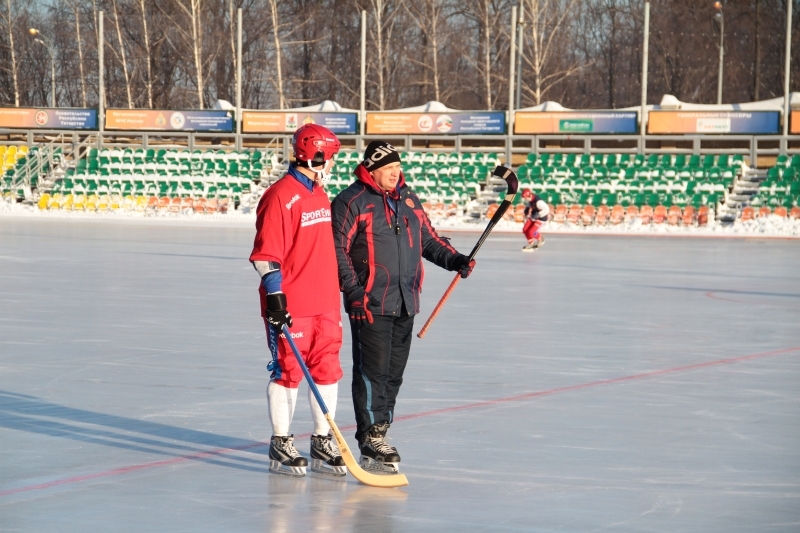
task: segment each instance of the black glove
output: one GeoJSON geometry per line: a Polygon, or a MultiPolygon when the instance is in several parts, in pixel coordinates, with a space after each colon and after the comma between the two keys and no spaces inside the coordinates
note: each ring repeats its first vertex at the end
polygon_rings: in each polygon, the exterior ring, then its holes
{"type": "Polygon", "coordinates": [[[350,302],[350,306],[349,317],[350,321],[359,326],[363,326],[367,323],[373,323],[373,317],[368,308],[368,297],[365,295],[363,299],[358,301],[350,302]]]}
{"type": "Polygon", "coordinates": [[[462,279],[467,278],[471,273],[476,264],[476,260],[470,260],[466,255],[458,254],[455,258],[453,262],[454,270],[459,272],[462,279]]]}
{"type": "Polygon", "coordinates": [[[269,324],[273,326],[280,332],[284,324],[292,327],[292,318],[287,309],[287,301],[285,293],[266,294],[266,307],[265,316],[269,324]]]}

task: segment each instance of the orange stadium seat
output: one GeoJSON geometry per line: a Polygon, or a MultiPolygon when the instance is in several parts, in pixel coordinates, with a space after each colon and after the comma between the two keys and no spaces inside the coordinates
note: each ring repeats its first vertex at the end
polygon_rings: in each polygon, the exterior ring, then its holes
{"type": "Polygon", "coordinates": [[[758,211],[757,217],[767,217],[771,215],[772,213],[771,208],[768,206],[761,206],[758,211]]]}
{"type": "Polygon", "coordinates": [[[563,204],[559,204],[556,208],[554,214],[553,220],[558,223],[562,223],[566,222],[567,217],[568,207],[563,204]]]}
{"type": "Polygon", "coordinates": [[[747,206],[749,207],[746,207],[742,210],[741,219],[743,222],[753,220],[755,217],[755,210],[753,207],[747,206]]]}
{"type": "Polygon", "coordinates": [[[567,214],[567,220],[573,224],[577,224],[581,216],[582,209],[580,205],[576,204],[570,206],[569,210],[567,214]]]}
{"type": "Polygon", "coordinates": [[[666,207],[662,205],[659,205],[655,207],[653,214],[653,222],[656,224],[662,224],[666,221],[668,212],[666,207]]]}
{"type": "Polygon", "coordinates": [[[581,221],[583,225],[591,225],[593,222],[595,217],[596,211],[595,206],[588,204],[583,207],[581,214],[581,221]]]}
{"type": "Polygon", "coordinates": [[[624,221],[629,223],[638,218],[639,216],[639,208],[635,205],[630,205],[627,209],[624,216],[624,221]]]}
{"type": "Polygon", "coordinates": [[[604,204],[598,206],[596,213],[595,218],[596,223],[599,224],[605,225],[608,221],[610,214],[610,210],[608,206],[604,204]]]}
{"type": "Polygon", "coordinates": [[[640,210],[639,216],[641,220],[643,225],[649,225],[653,220],[654,212],[652,207],[648,205],[643,205],[640,210]]]}
{"type": "Polygon", "coordinates": [[[793,219],[800,219],[800,207],[795,206],[797,207],[792,207],[789,213],[789,216],[793,219]]]}
{"type": "Polygon", "coordinates": [[[669,225],[678,225],[682,216],[681,209],[678,205],[674,205],[669,208],[667,215],[667,221],[669,225]]]}
{"type": "Polygon", "coordinates": [[[774,211],[774,215],[784,218],[787,218],[788,213],[787,212],[787,208],[783,206],[777,206],[774,211]]]}
{"type": "MultiPolygon", "coordinates": [[[[486,214],[486,218],[491,218],[495,213],[499,207],[499,205],[495,203],[491,203],[488,207],[486,214]]],[[[427,213],[428,211],[429,213],[430,207],[426,208],[425,207],[426,205],[430,206],[430,204],[423,204],[423,209],[424,207],[427,213]]]]}
{"type": "Polygon", "coordinates": [[[611,210],[610,218],[610,222],[615,225],[619,224],[623,222],[625,216],[624,207],[621,205],[615,205],[611,210]]]}
{"type": "Polygon", "coordinates": [[[690,205],[685,208],[683,212],[682,220],[682,224],[685,226],[693,225],[694,223],[696,211],[694,207],[690,205]]]}
{"type": "Polygon", "coordinates": [[[697,212],[697,222],[699,226],[704,226],[708,224],[709,217],[710,213],[709,207],[705,205],[700,206],[697,212]]]}

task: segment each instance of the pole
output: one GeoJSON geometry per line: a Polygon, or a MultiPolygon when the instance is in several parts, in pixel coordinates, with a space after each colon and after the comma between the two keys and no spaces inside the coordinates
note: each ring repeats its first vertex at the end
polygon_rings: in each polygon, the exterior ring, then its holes
{"type": "Polygon", "coordinates": [[[720,34],[719,57],[718,87],[717,96],[717,105],[721,105],[722,102],[723,74],[724,46],[724,15],[722,14],[722,10],[720,7],[720,34]]]}
{"type": "Polygon", "coordinates": [[[54,50],[52,46],[48,46],[51,62],[51,89],[52,93],[51,98],[51,107],[54,108],[56,107],[56,93],[55,70],[55,65],[54,50]]]}
{"type": "Polygon", "coordinates": [[[646,1],[644,7],[644,17],[642,62],[642,88],[640,118],[640,133],[641,137],[640,146],[640,153],[644,155],[646,144],[647,112],[648,65],[649,45],[649,30],[650,8],[650,2],[646,1]]]}
{"type": "Polygon", "coordinates": [[[523,49],[524,39],[524,27],[525,29],[524,16],[525,11],[524,7],[524,3],[520,3],[518,26],[519,26],[517,52],[517,69],[516,92],[516,102],[515,109],[521,109],[521,85],[523,49]]]}
{"type": "Polygon", "coordinates": [[[237,66],[236,79],[236,149],[241,151],[242,145],[241,137],[243,116],[242,107],[242,8],[237,8],[237,52],[236,65],[237,66]]]}
{"type": "Polygon", "coordinates": [[[104,130],[105,110],[104,68],[104,12],[100,10],[98,20],[98,33],[99,37],[98,50],[99,84],[99,110],[98,117],[100,134],[98,137],[98,148],[102,148],[102,139],[104,130]]]}
{"type": "MultiPolygon", "coordinates": [[[[361,15],[361,67],[360,90],[360,135],[363,137],[365,133],[366,111],[365,113],[365,86],[366,64],[366,10],[362,10],[361,15]]],[[[363,139],[360,140],[363,144],[363,139]]]]}
{"type": "Polygon", "coordinates": [[[783,128],[784,144],[783,151],[785,154],[788,147],[788,131],[790,107],[790,79],[791,73],[790,69],[791,49],[792,6],[793,0],[787,1],[787,21],[786,36],[785,55],[784,86],[784,105],[783,128]]]}
{"type": "Polygon", "coordinates": [[[517,17],[517,7],[513,6],[511,11],[510,40],[510,64],[508,106],[508,125],[506,155],[506,166],[512,168],[512,157],[513,139],[512,141],[514,118],[514,103],[515,57],[515,53],[517,17]]]}

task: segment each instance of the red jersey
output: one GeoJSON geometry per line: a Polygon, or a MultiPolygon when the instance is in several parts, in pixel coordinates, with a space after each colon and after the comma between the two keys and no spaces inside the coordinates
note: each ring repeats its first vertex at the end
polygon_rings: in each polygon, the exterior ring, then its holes
{"type": "Polygon", "coordinates": [[[316,184],[311,191],[291,175],[287,174],[266,190],[257,207],[256,233],[253,250],[250,256],[250,261],[270,261],[279,263],[282,276],[282,291],[286,294],[288,311],[295,317],[308,317],[320,315],[330,311],[338,311],[340,306],[339,295],[338,268],[333,239],[331,220],[331,204],[323,188],[316,184]]]}

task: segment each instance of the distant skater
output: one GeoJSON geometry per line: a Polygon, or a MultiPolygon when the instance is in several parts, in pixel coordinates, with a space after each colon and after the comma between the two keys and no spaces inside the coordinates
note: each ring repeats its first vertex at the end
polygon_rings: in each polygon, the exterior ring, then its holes
{"type": "MultiPolygon", "coordinates": [[[[261,278],[260,288],[261,308],[272,358],[267,368],[272,372],[267,394],[272,433],[269,455],[271,472],[294,476],[305,476],[308,462],[295,448],[290,428],[297,399],[298,387],[304,375],[281,329],[287,325],[332,416],[335,414],[339,381],[343,375],[339,361],[342,333],[336,256],[332,235],[330,202],[322,185],[330,178],[334,155],[340,149],[340,142],[329,129],[310,123],[297,130],[292,140],[295,159],[284,176],[266,191],[258,204],[254,247],[250,259],[261,278]]],[[[329,432],[330,427],[309,388],[309,399],[314,428],[310,441],[311,469],[317,472],[335,476],[344,476],[347,468],[329,432]]]]}
{"type": "Polygon", "coordinates": [[[525,222],[522,230],[528,240],[528,244],[522,248],[522,252],[532,252],[543,245],[545,242],[544,236],[540,234],[540,229],[549,218],[550,214],[550,209],[547,203],[536,194],[527,188],[522,191],[522,198],[529,203],[524,210],[525,222]]]}

